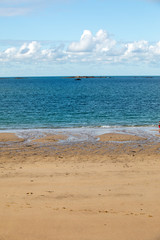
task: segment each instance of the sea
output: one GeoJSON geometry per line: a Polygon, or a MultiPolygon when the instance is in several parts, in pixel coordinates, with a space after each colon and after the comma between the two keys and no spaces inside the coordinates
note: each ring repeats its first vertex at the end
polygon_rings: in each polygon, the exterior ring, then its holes
{"type": "Polygon", "coordinates": [[[19,136],[28,138],[35,138],[42,135],[47,132],[53,133],[64,132],[70,135],[70,140],[74,141],[90,139],[96,135],[111,132],[117,132],[134,134],[138,134],[142,136],[150,136],[154,137],[155,133],[158,129],[158,123],[160,120],[160,76],[120,76],[98,77],[91,78],[81,78],[80,80],[70,77],[18,77],[0,78],[0,132],[16,132],[19,136]],[[79,137],[75,137],[77,133],[79,137]]]}

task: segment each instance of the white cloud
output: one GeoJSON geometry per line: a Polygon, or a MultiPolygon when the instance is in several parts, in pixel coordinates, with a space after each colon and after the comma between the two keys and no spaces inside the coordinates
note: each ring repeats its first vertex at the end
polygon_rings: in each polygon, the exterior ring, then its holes
{"type": "Polygon", "coordinates": [[[31,56],[31,57],[38,53],[40,49],[40,44],[38,42],[34,41],[28,44],[24,43],[19,50],[18,53],[19,56],[24,56],[26,57],[31,56]]]}
{"type": "Polygon", "coordinates": [[[68,51],[73,52],[87,52],[92,50],[94,42],[93,44],[93,37],[91,31],[87,30],[84,30],[84,31],[81,37],[79,42],[73,42],[69,45],[68,50],[68,51]]]}
{"type": "Polygon", "coordinates": [[[106,31],[102,30],[99,30],[94,37],[91,32],[92,31],[86,30],[85,29],[81,37],[79,42],[73,42],[69,45],[68,50],[70,52],[92,52],[90,51],[106,52],[110,50],[116,43],[115,40],[110,39],[106,31]]]}
{"type": "Polygon", "coordinates": [[[6,50],[0,52],[0,61],[3,62],[10,62],[15,63],[13,62],[20,63],[28,61],[31,65],[32,64],[39,62],[46,61],[50,62],[55,61],[63,61],[67,56],[66,52],[64,55],[64,47],[65,46],[61,45],[52,49],[48,48],[44,49],[39,42],[35,41],[31,41],[33,42],[21,44],[23,45],[18,48],[14,47],[7,48],[6,50]]]}
{"type": "Polygon", "coordinates": [[[158,42],[154,45],[152,45],[149,47],[149,51],[152,52],[156,57],[156,55],[160,55],[160,41],[158,42]]]}
{"type": "Polygon", "coordinates": [[[124,53],[120,56],[120,59],[121,61],[125,59],[126,60],[130,62],[130,61],[139,63],[143,62],[150,63],[156,62],[158,65],[160,61],[160,42],[158,42],[154,44],[150,44],[148,43],[150,42],[142,40],[144,41],[139,41],[131,43],[125,44],[125,49],[124,53]]]}
{"type": "Polygon", "coordinates": [[[106,52],[110,50],[111,48],[112,50],[112,47],[116,45],[116,41],[112,39],[110,39],[110,38],[107,33],[107,32],[101,29],[102,30],[100,30],[96,33],[95,40],[95,48],[97,52],[106,52]]]}
{"type": "Polygon", "coordinates": [[[54,63],[60,64],[73,63],[89,63],[112,64],[114,63],[119,64],[124,64],[128,63],[137,64],[154,64],[158,66],[160,62],[160,41],[152,44],[145,40],[133,42],[125,43],[119,43],[110,37],[106,31],[100,29],[94,36],[90,30],[85,30],[80,38],[79,42],[73,42],[68,45],[66,44],[60,44],[52,48],[48,46],[41,44],[36,41],[23,43],[20,47],[14,46],[10,47],[0,51],[0,61],[14,64],[15,62],[20,64],[24,63],[34,64],[44,62],[51,64],[54,63]]]}

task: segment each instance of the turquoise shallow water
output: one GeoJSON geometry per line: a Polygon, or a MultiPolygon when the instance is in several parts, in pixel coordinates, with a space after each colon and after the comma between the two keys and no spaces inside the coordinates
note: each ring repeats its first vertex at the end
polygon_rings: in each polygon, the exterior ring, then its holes
{"type": "Polygon", "coordinates": [[[0,130],[27,129],[40,129],[73,128],[90,127],[94,128],[99,127],[121,127],[125,126],[129,127],[134,126],[157,126],[158,122],[160,119],[160,77],[124,77],[120,77],[83,79],[81,81],[77,81],[72,78],[58,77],[31,77],[18,79],[14,78],[8,78],[0,79],[0,130]]]}

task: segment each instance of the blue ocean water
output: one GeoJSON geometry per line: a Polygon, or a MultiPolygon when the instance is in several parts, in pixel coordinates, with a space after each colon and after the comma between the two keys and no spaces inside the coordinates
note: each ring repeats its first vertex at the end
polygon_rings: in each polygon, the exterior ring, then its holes
{"type": "Polygon", "coordinates": [[[78,81],[72,78],[62,77],[37,77],[15,78],[0,78],[0,130],[17,129],[45,129],[68,128],[114,126],[156,126],[160,118],[160,77],[129,77],[116,76],[108,78],[89,78],[78,81]]]}

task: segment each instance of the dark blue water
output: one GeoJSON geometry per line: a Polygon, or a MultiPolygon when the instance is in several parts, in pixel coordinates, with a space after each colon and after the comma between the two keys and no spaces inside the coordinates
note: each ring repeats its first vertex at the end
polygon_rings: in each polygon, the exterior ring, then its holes
{"type": "Polygon", "coordinates": [[[10,78],[0,79],[0,129],[21,129],[25,128],[29,129],[44,128],[49,128],[80,127],[84,126],[88,127],[107,126],[151,126],[156,125],[160,119],[160,77],[121,77],[82,79],[81,81],[77,81],[72,78],[58,77],[29,77],[20,79],[10,78]]]}

